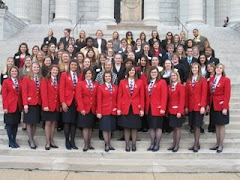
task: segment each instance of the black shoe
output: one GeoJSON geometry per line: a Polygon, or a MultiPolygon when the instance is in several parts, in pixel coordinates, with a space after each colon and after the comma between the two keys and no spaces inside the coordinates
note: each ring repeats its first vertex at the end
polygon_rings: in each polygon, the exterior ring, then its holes
{"type": "Polygon", "coordinates": [[[154,152],[158,151],[160,147],[159,145],[155,145],[153,149],[151,150],[154,152]]]}
{"type": "Polygon", "coordinates": [[[222,153],[223,149],[223,147],[219,146],[217,150],[217,153],[222,153]]]}
{"type": "Polygon", "coordinates": [[[209,150],[217,150],[218,148],[218,146],[214,146],[214,147],[209,148],[209,150]]]}
{"type": "Polygon", "coordinates": [[[50,150],[50,146],[48,147],[45,146],[45,150],[50,150]]]}
{"type": "Polygon", "coordinates": [[[109,150],[115,150],[115,147],[114,149],[111,145],[109,148],[109,150]]]}
{"type": "Polygon", "coordinates": [[[126,152],[130,152],[130,147],[127,147],[125,148],[126,152]]]}
{"type": "Polygon", "coordinates": [[[119,141],[125,141],[125,139],[123,135],[120,139],[116,139],[119,141]]]}
{"type": "Polygon", "coordinates": [[[91,150],[94,150],[95,148],[91,146],[87,147],[91,150]]]}
{"type": "Polygon", "coordinates": [[[105,145],[105,152],[109,152],[110,148],[105,145]]]}
{"type": "Polygon", "coordinates": [[[50,147],[53,148],[58,148],[58,146],[50,144],[50,147]]]}
{"type": "Polygon", "coordinates": [[[27,128],[24,128],[23,126],[22,130],[25,131],[26,131],[27,128]]]}
{"type": "Polygon", "coordinates": [[[170,151],[173,151],[174,147],[171,147],[166,150],[170,151]]]}
{"type": "Polygon", "coordinates": [[[78,149],[78,147],[76,146],[74,141],[71,141],[70,144],[72,149],[78,149]]]}
{"type": "MultiPolygon", "coordinates": [[[[188,150],[194,150],[194,146],[190,147],[192,148],[188,148],[188,150]]],[[[198,150],[200,150],[200,145],[197,146],[198,150]]]]}
{"type": "Polygon", "coordinates": [[[133,145],[132,147],[132,151],[135,152],[136,152],[137,148],[136,149],[136,145],[133,145]]]}
{"type": "Polygon", "coordinates": [[[146,150],[148,151],[152,151],[154,147],[154,145],[152,145],[146,150]]]}
{"type": "Polygon", "coordinates": [[[71,146],[70,141],[66,141],[65,143],[66,149],[71,150],[71,146]]]}
{"type": "Polygon", "coordinates": [[[14,145],[16,148],[20,148],[20,147],[15,141],[14,145]]]}
{"type": "Polygon", "coordinates": [[[142,132],[147,132],[149,130],[146,128],[141,129],[142,132]]]}
{"type": "Polygon", "coordinates": [[[205,130],[201,127],[200,126],[200,131],[202,134],[205,133],[205,130]]]}
{"type": "Polygon", "coordinates": [[[171,151],[173,152],[177,152],[179,148],[179,147],[175,148],[171,151]]]}
{"type": "Polygon", "coordinates": [[[30,143],[30,141],[28,141],[29,147],[32,149],[36,149],[36,144],[35,146],[31,146],[30,143]]]}
{"type": "Polygon", "coordinates": [[[193,149],[193,151],[194,153],[198,152],[199,148],[195,146],[193,149]]]}
{"type": "Polygon", "coordinates": [[[87,149],[89,148],[85,147],[83,148],[83,152],[85,152],[89,150],[87,149]]]}
{"type": "Polygon", "coordinates": [[[61,132],[63,129],[64,128],[58,127],[57,130],[59,132],[61,132]]]}

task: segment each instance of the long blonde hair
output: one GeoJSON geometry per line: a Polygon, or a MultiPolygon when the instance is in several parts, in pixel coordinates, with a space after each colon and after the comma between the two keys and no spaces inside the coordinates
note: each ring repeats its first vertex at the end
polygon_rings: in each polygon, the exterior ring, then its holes
{"type": "Polygon", "coordinates": [[[8,57],[6,61],[6,63],[1,73],[3,74],[7,74],[9,70],[8,67],[7,63],[8,63],[9,60],[13,60],[13,67],[14,65],[14,59],[12,57],[8,57]]]}
{"type": "Polygon", "coordinates": [[[198,68],[198,74],[197,81],[201,81],[202,77],[202,73],[200,64],[196,62],[192,63],[192,64],[190,68],[189,76],[189,80],[191,81],[193,76],[192,70],[193,66],[197,66],[198,68]]]}
{"type": "Polygon", "coordinates": [[[31,66],[31,69],[28,75],[29,80],[30,79],[33,79],[34,75],[33,71],[32,70],[33,65],[36,64],[39,66],[39,70],[38,77],[40,81],[42,77],[40,68],[40,64],[37,62],[33,62],[31,66]]]}
{"type": "Polygon", "coordinates": [[[64,51],[62,54],[62,56],[65,54],[67,54],[69,56],[69,60],[68,64],[65,64],[62,59],[62,58],[59,60],[59,66],[60,72],[66,72],[67,71],[69,62],[70,62],[70,56],[68,52],[64,51]],[[67,66],[67,69],[66,68],[67,66]]]}

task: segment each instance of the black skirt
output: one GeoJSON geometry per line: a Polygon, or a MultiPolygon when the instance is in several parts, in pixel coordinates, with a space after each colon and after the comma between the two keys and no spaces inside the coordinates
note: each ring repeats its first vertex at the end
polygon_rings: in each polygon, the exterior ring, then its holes
{"type": "Polygon", "coordinates": [[[91,109],[89,113],[84,115],[84,117],[79,111],[78,116],[77,126],[80,128],[93,128],[95,126],[96,120],[96,115],[92,113],[91,109]]]}
{"type": "Polygon", "coordinates": [[[116,129],[116,116],[112,115],[105,115],[107,116],[102,116],[102,117],[99,121],[99,129],[103,131],[112,131],[116,129]]]}
{"type": "Polygon", "coordinates": [[[151,109],[152,108],[149,108],[149,112],[147,116],[148,125],[150,129],[162,129],[163,125],[164,116],[152,116],[151,109]]]}
{"type": "Polygon", "coordinates": [[[66,112],[63,111],[62,114],[62,122],[64,123],[68,123],[73,124],[77,123],[77,114],[78,116],[75,104],[75,103],[74,99],[71,104],[68,108],[68,111],[66,112]]]}
{"type": "Polygon", "coordinates": [[[184,119],[182,115],[181,118],[177,118],[177,116],[172,114],[168,114],[169,122],[169,126],[173,128],[178,127],[182,127],[182,126],[184,119]]]}
{"type": "Polygon", "coordinates": [[[141,119],[139,115],[137,114],[138,115],[133,114],[132,106],[131,108],[130,106],[129,113],[128,115],[124,115],[120,116],[118,121],[118,125],[124,128],[135,129],[140,129],[141,127],[141,119]]]}
{"type": "Polygon", "coordinates": [[[213,105],[212,105],[210,110],[210,114],[212,119],[211,118],[213,125],[224,125],[229,124],[229,110],[227,111],[227,115],[223,115],[222,112],[223,111],[215,111],[213,107],[213,105]]]}
{"type": "Polygon", "coordinates": [[[42,112],[41,116],[42,114],[42,121],[58,121],[59,117],[59,112],[57,111],[52,112],[48,111],[49,112],[43,111],[42,112]]]}
{"type": "Polygon", "coordinates": [[[18,110],[14,113],[12,113],[4,114],[4,123],[7,124],[19,124],[21,119],[21,114],[18,110]]]}
{"type": "Polygon", "coordinates": [[[28,108],[29,106],[28,111],[28,113],[25,113],[24,111],[23,122],[24,123],[36,124],[40,122],[41,110],[41,109],[40,105],[29,105],[28,108]]]}
{"type": "Polygon", "coordinates": [[[202,127],[203,124],[204,114],[200,114],[200,111],[191,111],[193,112],[189,112],[189,116],[190,122],[192,122],[193,127],[202,127]]]}

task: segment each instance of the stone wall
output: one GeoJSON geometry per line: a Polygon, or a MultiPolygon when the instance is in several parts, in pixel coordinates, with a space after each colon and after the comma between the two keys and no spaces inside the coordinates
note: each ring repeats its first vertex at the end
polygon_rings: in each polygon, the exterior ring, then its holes
{"type": "Polygon", "coordinates": [[[0,40],[4,40],[8,39],[17,33],[27,25],[26,23],[25,23],[21,20],[12,14],[8,11],[4,9],[0,9],[0,40]]]}
{"type": "Polygon", "coordinates": [[[78,0],[78,6],[79,12],[78,10],[79,16],[80,18],[83,14],[84,15],[83,22],[83,24],[91,24],[97,21],[98,17],[98,13],[99,9],[98,10],[99,4],[99,0],[78,0]]]}
{"type": "Polygon", "coordinates": [[[159,6],[160,10],[160,22],[166,25],[175,25],[175,17],[179,17],[179,10],[178,6],[179,6],[178,0],[160,0],[159,6]]]}

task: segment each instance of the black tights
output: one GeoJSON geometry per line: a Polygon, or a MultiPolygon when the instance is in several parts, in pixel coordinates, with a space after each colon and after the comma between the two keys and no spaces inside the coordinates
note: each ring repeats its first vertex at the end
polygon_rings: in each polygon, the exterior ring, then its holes
{"type": "Polygon", "coordinates": [[[18,124],[6,124],[6,128],[9,141],[9,144],[12,148],[12,146],[16,146],[17,145],[16,140],[17,132],[18,128],[18,124]]]}
{"type": "Polygon", "coordinates": [[[76,128],[76,124],[66,123],[64,123],[64,133],[66,142],[69,142],[70,141],[72,145],[75,145],[75,140],[76,128]],[[70,138],[71,135],[71,140],[70,138]]]}
{"type": "Polygon", "coordinates": [[[27,134],[29,139],[29,143],[31,147],[32,147],[36,146],[34,141],[34,137],[36,129],[36,124],[34,124],[26,123],[27,127],[27,134]]]}
{"type": "Polygon", "coordinates": [[[162,129],[158,128],[159,129],[150,129],[151,141],[151,146],[150,147],[152,148],[156,146],[159,146],[162,135],[162,129]]]}
{"type": "Polygon", "coordinates": [[[136,146],[137,137],[138,133],[138,130],[136,129],[131,129],[125,128],[124,130],[124,134],[126,145],[126,147],[129,147],[130,136],[131,134],[132,140],[132,145],[135,146],[136,146]]]}

